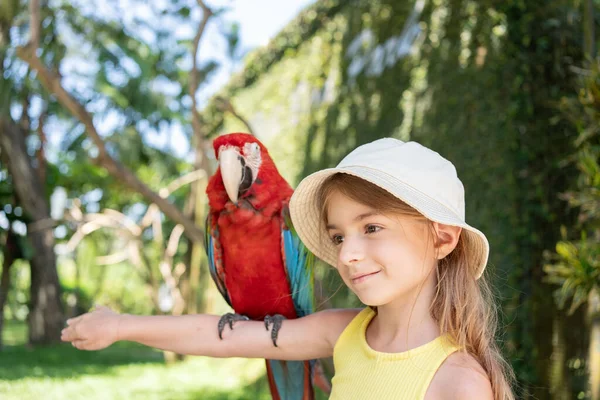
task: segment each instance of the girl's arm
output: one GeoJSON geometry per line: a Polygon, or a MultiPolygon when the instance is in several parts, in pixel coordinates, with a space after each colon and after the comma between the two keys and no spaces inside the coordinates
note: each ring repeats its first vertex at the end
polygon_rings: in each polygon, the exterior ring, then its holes
{"type": "Polygon", "coordinates": [[[98,350],[109,346],[116,341],[123,340],[136,342],[152,347],[182,354],[218,357],[238,357],[289,360],[303,360],[328,357],[333,354],[333,348],[340,334],[359,310],[326,310],[302,318],[284,321],[278,335],[277,348],[273,345],[270,332],[266,330],[264,321],[244,321],[236,322],[232,331],[227,325],[220,340],[217,333],[218,316],[204,314],[177,316],[148,316],[120,315],[105,307],[100,307],[94,311],[66,321],[68,326],[63,331],[61,340],[71,342],[77,349],[88,350],[98,350]]]}

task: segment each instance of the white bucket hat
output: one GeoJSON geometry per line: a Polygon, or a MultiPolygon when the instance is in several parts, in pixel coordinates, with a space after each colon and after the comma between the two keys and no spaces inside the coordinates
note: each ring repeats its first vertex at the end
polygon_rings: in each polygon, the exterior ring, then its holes
{"type": "Polygon", "coordinates": [[[406,203],[421,213],[429,220],[449,225],[462,227],[468,255],[476,280],[481,276],[487,263],[489,251],[489,244],[485,235],[465,222],[464,188],[457,175],[454,165],[437,153],[415,142],[405,142],[391,138],[384,138],[358,147],[345,157],[336,167],[319,171],[303,179],[295,190],[290,202],[290,211],[294,227],[303,242],[315,255],[333,266],[337,264],[337,249],[330,240],[322,240],[328,237],[318,204],[318,195],[319,189],[325,180],[336,173],[345,173],[361,178],[378,186],[406,203]]]}

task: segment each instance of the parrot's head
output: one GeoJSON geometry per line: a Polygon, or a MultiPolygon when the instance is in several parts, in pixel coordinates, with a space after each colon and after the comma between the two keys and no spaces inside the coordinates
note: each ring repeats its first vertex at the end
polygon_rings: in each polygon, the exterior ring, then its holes
{"type": "Polygon", "coordinates": [[[258,139],[252,135],[244,133],[232,133],[217,137],[213,142],[214,151],[219,163],[220,172],[224,187],[231,202],[237,204],[239,198],[249,191],[252,186],[256,181],[259,174],[264,169],[269,169],[274,168],[274,164],[263,144],[258,139]]]}

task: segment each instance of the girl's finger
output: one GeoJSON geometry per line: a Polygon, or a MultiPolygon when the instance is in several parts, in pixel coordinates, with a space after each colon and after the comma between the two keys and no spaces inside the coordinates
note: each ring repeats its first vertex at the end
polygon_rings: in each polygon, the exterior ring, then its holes
{"type": "Polygon", "coordinates": [[[69,328],[66,328],[61,331],[61,340],[64,341],[70,341],[72,340],[71,336],[71,332],[69,328]]]}
{"type": "Polygon", "coordinates": [[[87,340],[78,339],[73,341],[72,344],[74,347],[80,350],[84,350],[88,348],[89,344],[89,341],[87,340]]]}
{"type": "Polygon", "coordinates": [[[71,327],[70,327],[63,329],[61,332],[61,340],[66,341],[72,342],[72,341],[80,339],[77,334],[76,330],[71,327]]]}
{"type": "Polygon", "coordinates": [[[83,316],[79,316],[77,317],[71,318],[66,321],[67,325],[69,326],[81,320],[83,316]]]}

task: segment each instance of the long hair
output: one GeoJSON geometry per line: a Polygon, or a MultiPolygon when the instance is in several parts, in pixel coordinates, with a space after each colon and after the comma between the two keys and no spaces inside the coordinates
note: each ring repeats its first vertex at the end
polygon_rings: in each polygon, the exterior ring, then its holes
{"type": "MultiPolygon", "coordinates": [[[[449,334],[458,345],[477,360],[486,372],[490,380],[495,400],[515,400],[510,386],[514,379],[513,372],[503,357],[496,343],[497,313],[490,286],[486,280],[485,275],[476,280],[472,273],[474,267],[469,265],[467,237],[461,234],[455,249],[439,262],[435,271],[437,275],[437,286],[435,295],[430,308],[431,315],[438,324],[442,334],[449,334]]],[[[433,223],[417,211],[385,190],[360,178],[347,174],[340,173],[332,176],[323,183],[318,194],[319,207],[322,211],[321,220],[327,222],[327,207],[332,194],[337,192],[357,202],[372,208],[382,213],[396,214],[429,221],[430,233],[434,235],[433,223]]]]}

